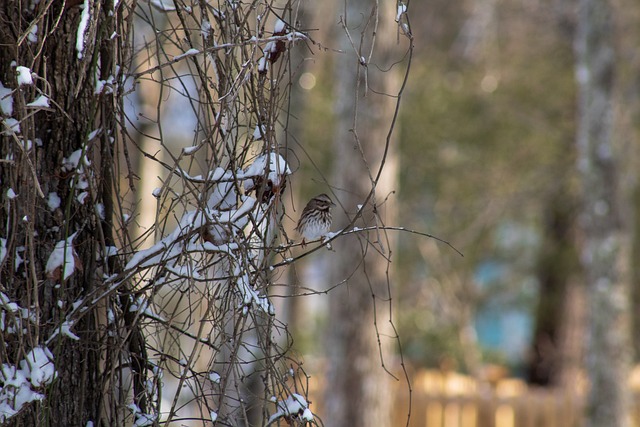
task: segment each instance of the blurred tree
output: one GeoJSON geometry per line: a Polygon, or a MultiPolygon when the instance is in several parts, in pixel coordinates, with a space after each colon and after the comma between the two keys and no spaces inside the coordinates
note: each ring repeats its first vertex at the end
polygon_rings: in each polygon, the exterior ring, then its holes
{"type": "MultiPolygon", "coordinates": [[[[543,210],[542,239],[538,255],[537,276],[539,283],[539,300],[535,314],[535,323],[531,350],[528,360],[528,382],[540,385],[558,385],[561,375],[566,348],[562,333],[568,319],[566,315],[568,306],[567,296],[570,283],[576,274],[578,263],[575,245],[575,231],[576,209],[575,196],[570,184],[570,169],[565,169],[565,173],[557,170],[558,186],[552,190],[543,210]]],[[[565,162],[572,161],[573,155],[564,156],[565,162]]],[[[572,146],[567,146],[567,152],[572,146]]]]}
{"type": "Polygon", "coordinates": [[[612,103],[616,61],[613,42],[612,8],[608,1],[590,0],[581,0],[574,46],[576,55],[576,75],[578,86],[577,169],[580,174],[582,189],[581,225],[584,236],[581,258],[585,272],[589,303],[589,320],[587,358],[587,370],[590,388],[586,409],[586,426],[627,426],[629,421],[627,410],[627,392],[628,358],[630,350],[628,320],[628,289],[620,274],[621,223],[617,197],[619,193],[618,172],[612,141],[613,108],[612,103]]]}
{"type": "MultiPolygon", "coordinates": [[[[336,199],[340,207],[347,212],[362,211],[359,226],[381,226],[394,219],[393,209],[384,203],[395,189],[396,162],[395,147],[390,138],[394,125],[395,68],[391,67],[389,50],[396,38],[394,27],[395,8],[389,3],[380,3],[370,0],[348,0],[339,11],[342,28],[338,28],[337,46],[346,54],[336,58],[334,76],[336,127],[334,143],[336,199]]],[[[331,426],[390,426],[391,400],[386,392],[390,378],[383,368],[388,361],[390,344],[380,317],[392,315],[384,309],[390,297],[389,260],[393,247],[384,230],[376,229],[369,232],[349,236],[335,242],[335,249],[341,256],[331,264],[331,281],[343,284],[331,292],[327,342],[328,364],[327,384],[324,396],[331,426]]]]}

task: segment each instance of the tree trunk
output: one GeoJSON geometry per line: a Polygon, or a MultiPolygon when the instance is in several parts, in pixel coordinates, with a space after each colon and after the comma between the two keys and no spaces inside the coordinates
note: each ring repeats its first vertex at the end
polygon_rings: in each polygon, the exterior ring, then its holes
{"type": "MultiPolygon", "coordinates": [[[[366,0],[350,0],[340,12],[352,39],[365,41],[357,54],[341,27],[338,36],[340,49],[347,53],[336,57],[335,74],[336,111],[335,158],[335,179],[338,207],[334,215],[338,220],[341,208],[352,213],[372,190],[374,195],[364,210],[360,225],[380,225],[393,220],[393,211],[383,202],[393,189],[395,182],[395,148],[392,146],[384,159],[385,140],[391,124],[394,101],[391,97],[393,76],[387,60],[388,48],[395,38],[392,22],[396,12],[387,8],[376,10],[377,2],[366,0]],[[380,20],[377,30],[373,58],[368,57],[377,12],[380,20]],[[383,161],[386,161],[382,177],[374,187],[372,179],[383,161]],[[360,58],[369,62],[365,68],[360,62],[360,58]]],[[[385,258],[390,256],[391,246],[384,231],[375,230],[369,233],[345,236],[335,242],[335,253],[331,265],[332,283],[345,282],[331,293],[327,345],[328,357],[328,380],[325,395],[327,424],[338,427],[378,426],[382,427],[390,425],[391,396],[387,393],[389,377],[382,365],[389,362],[389,341],[380,329],[389,322],[388,302],[389,294],[388,270],[390,266],[385,258]]]]}
{"type": "Polygon", "coordinates": [[[577,266],[577,259],[573,234],[575,227],[575,207],[567,176],[561,174],[559,178],[561,183],[546,204],[543,226],[543,239],[537,267],[537,275],[540,283],[539,300],[535,317],[536,321],[528,368],[528,379],[530,383],[545,386],[558,386],[561,376],[563,352],[562,331],[568,320],[566,315],[568,286],[577,266]]]}
{"type": "Polygon", "coordinates": [[[121,347],[104,333],[107,306],[95,303],[77,317],[67,333],[61,328],[75,303],[96,289],[111,272],[103,248],[115,245],[112,230],[113,198],[112,164],[116,124],[114,94],[108,90],[96,94],[96,82],[116,75],[116,41],[110,38],[113,33],[126,38],[125,30],[115,25],[120,12],[114,9],[113,1],[22,2],[4,1],[0,7],[0,40],[0,81],[13,92],[3,101],[13,100],[12,111],[2,111],[20,123],[20,130],[2,133],[0,179],[2,183],[0,218],[3,253],[0,262],[0,290],[3,294],[3,311],[15,303],[26,310],[6,318],[7,325],[20,325],[15,329],[6,328],[0,336],[0,357],[2,363],[20,368],[32,375],[31,383],[22,383],[21,390],[28,394],[39,392],[43,397],[20,407],[13,399],[9,405],[20,413],[1,420],[17,426],[86,426],[90,421],[97,425],[109,409],[102,397],[110,377],[104,370],[116,367],[121,347]],[[33,378],[38,372],[33,365],[54,367],[57,376],[37,385],[33,378]],[[34,364],[25,359],[26,353],[37,348],[51,352],[50,364],[40,357],[34,364]],[[41,95],[48,97],[49,108],[27,106],[41,95]],[[65,257],[57,268],[50,256],[58,246],[65,257]],[[17,79],[17,66],[28,67],[35,76],[28,82],[28,70],[17,79]],[[88,136],[96,129],[102,129],[92,137],[88,136]],[[113,344],[117,351],[107,350],[113,344]]]}
{"type": "Polygon", "coordinates": [[[612,105],[615,58],[613,44],[612,10],[609,2],[596,0],[581,0],[575,43],[575,50],[577,58],[576,72],[579,92],[577,143],[578,153],[577,166],[580,173],[583,192],[581,219],[584,241],[581,256],[585,272],[590,318],[587,354],[587,370],[591,389],[588,397],[586,418],[588,426],[627,426],[627,389],[629,345],[628,308],[628,290],[619,273],[619,255],[621,243],[620,222],[616,197],[618,190],[616,162],[614,158],[611,138],[613,109],[612,105]]]}

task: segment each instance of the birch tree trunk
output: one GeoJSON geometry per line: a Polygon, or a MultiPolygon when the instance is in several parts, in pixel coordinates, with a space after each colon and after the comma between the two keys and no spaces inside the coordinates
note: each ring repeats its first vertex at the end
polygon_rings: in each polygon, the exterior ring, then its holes
{"type": "Polygon", "coordinates": [[[587,369],[591,390],[588,398],[586,419],[588,426],[628,426],[627,407],[627,383],[629,343],[628,312],[628,290],[619,273],[619,255],[621,243],[619,216],[616,197],[618,191],[617,172],[612,145],[613,88],[615,60],[613,44],[612,10],[609,2],[596,0],[581,0],[575,44],[577,60],[576,73],[579,92],[577,143],[578,153],[577,166],[581,176],[583,195],[583,204],[581,218],[584,240],[581,258],[585,271],[590,318],[587,354],[587,369]]]}
{"type": "MultiPolygon", "coordinates": [[[[393,210],[382,202],[394,188],[396,176],[394,147],[385,154],[385,142],[392,122],[394,99],[388,95],[393,93],[393,71],[389,71],[388,51],[396,36],[393,28],[395,11],[391,5],[368,0],[349,0],[339,11],[350,37],[340,28],[336,37],[339,48],[347,54],[336,56],[335,73],[336,112],[337,119],[334,145],[336,194],[339,206],[333,216],[339,221],[341,208],[352,214],[373,190],[373,195],[358,225],[380,226],[393,220],[393,210]],[[386,162],[380,180],[375,184],[373,179],[382,162],[386,162]]],[[[328,381],[325,394],[327,423],[335,427],[388,426],[392,397],[388,392],[389,375],[383,370],[382,363],[389,363],[389,343],[375,327],[389,324],[388,301],[389,293],[388,272],[389,264],[385,258],[390,256],[391,246],[384,231],[374,231],[367,234],[352,235],[336,240],[334,261],[331,265],[333,283],[344,281],[343,285],[331,292],[327,347],[328,351],[328,381]]]]}

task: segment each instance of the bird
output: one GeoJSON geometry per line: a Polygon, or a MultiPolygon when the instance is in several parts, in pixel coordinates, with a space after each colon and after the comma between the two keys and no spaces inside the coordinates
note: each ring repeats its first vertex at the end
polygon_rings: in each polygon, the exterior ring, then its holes
{"type": "Polygon", "coordinates": [[[332,222],[331,207],[335,205],[330,197],[323,193],[312,198],[307,204],[303,210],[295,230],[303,237],[301,245],[305,248],[305,240],[315,240],[325,235],[329,232],[332,222]]]}

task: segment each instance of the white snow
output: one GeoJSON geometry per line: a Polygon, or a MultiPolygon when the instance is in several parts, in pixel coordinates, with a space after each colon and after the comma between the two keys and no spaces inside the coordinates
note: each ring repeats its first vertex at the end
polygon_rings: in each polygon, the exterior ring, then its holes
{"type": "Polygon", "coordinates": [[[274,34],[279,33],[283,33],[286,25],[285,22],[280,19],[278,19],[275,24],[274,27],[274,34]]]}
{"type": "Polygon", "coordinates": [[[405,14],[407,10],[407,6],[404,3],[400,2],[397,7],[397,13],[395,21],[398,22],[399,22],[403,14],[405,14]]]}
{"type": "Polygon", "coordinates": [[[58,196],[57,192],[52,192],[48,194],[47,203],[49,210],[52,211],[60,207],[61,201],[60,197],[58,196]]]}
{"type": "Polygon", "coordinates": [[[217,420],[217,416],[218,416],[216,412],[215,411],[211,411],[210,413],[211,421],[214,422],[217,420]]]}
{"type": "Polygon", "coordinates": [[[257,291],[255,291],[251,285],[247,274],[241,274],[238,268],[233,274],[238,278],[236,284],[238,289],[243,297],[243,301],[246,307],[253,304],[263,310],[267,315],[273,315],[275,312],[274,308],[269,300],[267,296],[260,296],[257,291]]]}
{"type": "Polygon", "coordinates": [[[45,346],[36,347],[27,353],[26,357],[18,363],[18,366],[4,363],[0,367],[0,383],[4,385],[0,389],[0,423],[3,423],[16,414],[28,403],[39,400],[43,400],[46,397],[33,389],[40,389],[50,384],[57,376],[53,362],[53,355],[45,346]]]}
{"type": "MultiPolygon", "coordinates": [[[[1,264],[6,256],[7,252],[6,246],[7,240],[4,238],[0,238],[0,264],[1,264]]],[[[4,295],[5,294],[1,294],[0,292],[0,295],[4,295]]]]}
{"type": "Polygon", "coordinates": [[[103,203],[97,203],[95,206],[96,212],[101,220],[103,220],[106,218],[105,215],[105,208],[103,203]]]}
{"type": "Polygon", "coordinates": [[[91,162],[85,156],[83,157],[83,149],[79,149],[72,152],[67,158],[63,158],[62,165],[62,170],[65,172],[69,172],[75,170],[78,166],[82,159],[82,163],[86,166],[90,166],[91,162]]]}
{"type": "Polygon", "coordinates": [[[185,155],[190,155],[194,153],[199,147],[200,146],[192,146],[188,147],[184,147],[182,150],[185,155]]]}
{"type": "Polygon", "coordinates": [[[38,25],[33,25],[27,37],[27,38],[30,43],[36,43],[38,39],[37,37],[38,25]]]}
{"type": "Polygon", "coordinates": [[[20,361],[20,365],[23,371],[29,372],[30,382],[35,387],[40,387],[48,384],[56,377],[55,367],[53,363],[53,356],[47,347],[34,347],[26,356],[25,360],[20,361]]]}
{"type": "Polygon", "coordinates": [[[86,34],[87,28],[89,24],[90,14],[90,7],[89,0],[84,0],[82,7],[81,5],[82,10],[80,22],[78,26],[77,32],[76,45],[77,55],[78,59],[82,59],[83,55],[84,45],[84,41],[86,34]]]}
{"type": "Polygon", "coordinates": [[[264,56],[260,58],[258,62],[258,71],[261,72],[266,72],[266,71],[268,67],[268,63],[266,59],[266,56],[264,56]]]}
{"type": "Polygon", "coordinates": [[[210,23],[208,20],[203,18],[201,25],[201,33],[202,37],[206,39],[210,37],[211,30],[212,28],[210,23]]]}
{"type": "Polygon", "coordinates": [[[160,197],[162,193],[162,188],[156,187],[152,192],[152,196],[156,198],[160,198],[160,197]]]}
{"type": "Polygon", "coordinates": [[[31,140],[26,140],[22,139],[18,142],[26,149],[24,150],[28,151],[32,148],[32,144],[33,145],[31,140]]]}
{"type": "MultiPolygon", "coordinates": [[[[19,252],[21,251],[19,246],[18,248],[16,248],[15,256],[14,271],[16,271],[17,272],[20,266],[23,262],[23,258],[20,256],[19,252]]],[[[23,220],[27,217],[26,216],[22,218],[24,219],[23,220]]]]}
{"type": "MultiPolygon", "coordinates": [[[[274,186],[280,186],[282,177],[292,174],[286,161],[279,154],[271,152],[273,153],[265,154],[258,157],[242,174],[238,174],[238,179],[245,179],[258,176],[264,176],[267,172],[267,179],[271,181],[274,186]],[[266,165],[268,158],[269,160],[269,164],[268,171],[266,165]]],[[[249,179],[244,185],[245,189],[248,190],[252,188],[254,184],[252,179],[249,179]]]]}
{"type": "Polygon", "coordinates": [[[255,205],[256,199],[249,197],[243,197],[243,203],[238,209],[221,212],[217,215],[217,223],[235,223],[236,226],[240,227],[238,220],[249,212],[255,205]]]}
{"type": "Polygon", "coordinates": [[[91,132],[90,133],[87,138],[87,141],[92,141],[102,130],[102,128],[99,128],[91,132]]]}
{"type": "Polygon", "coordinates": [[[258,140],[262,139],[262,135],[265,134],[266,134],[266,129],[264,125],[261,126],[257,125],[256,126],[253,133],[253,138],[254,140],[258,140]]]}
{"type": "Polygon", "coordinates": [[[192,278],[196,280],[199,280],[203,278],[200,274],[198,268],[194,265],[188,262],[183,265],[175,267],[171,265],[166,265],[166,270],[179,277],[192,278]]]}
{"type": "Polygon", "coordinates": [[[33,81],[31,71],[29,68],[23,66],[19,66],[15,69],[18,73],[17,79],[18,83],[19,86],[26,85],[32,85],[33,81]]]}
{"type": "Polygon", "coordinates": [[[220,383],[220,379],[221,379],[220,375],[216,372],[210,372],[209,375],[209,379],[214,383],[220,383]]]}
{"type": "Polygon", "coordinates": [[[7,191],[6,196],[7,194],[7,198],[11,200],[16,198],[17,196],[15,192],[12,188],[9,188],[7,191]]]}
{"type": "Polygon", "coordinates": [[[73,340],[80,340],[80,338],[71,331],[71,328],[73,324],[74,323],[70,321],[66,321],[61,324],[61,325],[59,329],[59,332],[63,335],[73,340]]]}
{"type": "Polygon", "coordinates": [[[213,171],[210,171],[208,176],[208,180],[215,181],[219,181],[223,179],[223,177],[227,176],[226,180],[227,179],[232,179],[234,175],[230,174],[227,175],[226,170],[220,167],[216,167],[213,171]]]}
{"type": "Polygon", "coordinates": [[[49,108],[50,106],[48,97],[44,95],[40,95],[40,96],[35,99],[35,100],[31,102],[26,105],[28,107],[38,107],[49,108]]]}
{"type": "Polygon", "coordinates": [[[134,427],[142,427],[151,426],[155,424],[156,417],[152,414],[140,413],[136,415],[136,419],[134,425],[134,427]]]}
{"type": "Polygon", "coordinates": [[[171,0],[150,0],[150,4],[154,6],[156,8],[161,11],[168,12],[175,11],[176,9],[174,2],[171,0]]]}
{"type": "Polygon", "coordinates": [[[80,192],[76,197],[77,202],[82,205],[83,204],[84,204],[89,194],[88,192],[80,192]]]}
{"type": "Polygon", "coordinates": [[[194,56],[194,55],[198,55],[200,52],[198,49],[192,48],[183,53],[184,54],[174,56],[173,60],[176,61],[177,61],[185,57],[194,56]]]}
{"type": "Polygon", "coordinates": [[[229,209],[236,205],[237,197],[237,192],[231,180],[234,179],[233,174],[225,171],[218,167],[211,175],[212,176],[211,180],[216,181],[228,180],[230,182],[222,182],[215,186],[207,202],[207,207],[211,209],[229,209]],[[217,173],[222,170],[223,174],[217,173]]]}
{"type": "Polygon", "coordinates": [[[116,78],[112,75],[105,80],[97,80],[95,89],[94,94],[98,95],[102,93],[107,94],[113,93],[113,88],[116,83],[116,78]]]}
{"type": "Polygon", "coordinates": [[[263,50],[263,53],[268,54],[277,52],[277,46],[276,42],[272,41],[269,41],[265,46],[263,50]]]}
{"type": "Polygon", "coordinates": [[[332,239],[339,234],[341,233],[339,232],[328,232],[323,235],[325,242],[326,240],[330,240],[332,239]]]}
{"type": "Polygon", "coordinates": [[[8,117],[3,120],[3,124],[7,129],[7,131],[1,133],[4,133],[2,134],[13,133],[20,133],[21,131],[20,125],[19,121],[12,117],[8,117]]]}
{"type": "Polygon", "coordinates": [[[9,88],[5,88],[1,81],[0,84],[0,113],[6,116],[11,116],[13,113],[13,99],[11,95],[13,91],[9,88]]]}
{"type": "Polygon", "coordinates": [[[286,401],[278,401],[276,405],[277,406],[277,410],[268,420],[267,424],[270,424],[282,417],[294,417],[308,422],[313,421],[314,416],[308,407],[308,404],[305,398],[298,394],[294,393],[287,397],[286,401]]]}
{"type": "Polygon", "coordinates": [[[77,233],[77,232],[71,235],[66,239],[57,242],[53,251],[49,257],[45,269],[46,274],[49,275],[53,274],[56,269],[62,267],[62,279],[66,280],[74,273],[75,269],[74,251],[72,243],[77,233]]]}
{"type": "Polygon", "coordinates": [[[286,34],[286,37],[288,41],[293,41],[297,39],[306,39],[308,38],[306,34],[297,31],[293,31],[286,34]]]}

